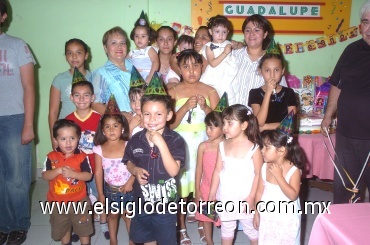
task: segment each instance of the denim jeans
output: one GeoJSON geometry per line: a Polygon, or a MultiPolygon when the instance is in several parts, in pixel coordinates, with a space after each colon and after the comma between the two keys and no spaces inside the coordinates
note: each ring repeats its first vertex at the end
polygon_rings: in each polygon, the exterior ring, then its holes
{"type": "Polygon", "coordinates": [[[28,231],[30,224],[30,214],[29,193],[31,181],[31,167],[32,163],[31,144],[25,145],[21,145],[21,137],[24,121],[24,114],[15,114],[17,115],[0,116],[0,199],[0,231],[8,233],[13,231],[20,230],[28,231]]]}

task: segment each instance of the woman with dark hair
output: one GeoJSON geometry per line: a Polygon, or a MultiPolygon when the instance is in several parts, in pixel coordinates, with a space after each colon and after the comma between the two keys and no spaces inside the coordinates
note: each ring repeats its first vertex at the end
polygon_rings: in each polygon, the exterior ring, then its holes
{"type": "MultiPolygon", "coordinates": [[[[229,104],[242,104],[246,106],[248,105],[248,101],[249,91],[254,88],[258,88],[264,85],[264,79],[258,72],[258,68],[259,62],[268,46],[271,40],[270,36],[272,32],[271,26],[267,19],[260,15],[256,14],[246,18],[242,25],[242,29],[244,36],[246,46],[233,52],[237,59],[239,66],[237,74],[232,83],[231,86],[234,91],[232,97],[229,97],[229,104]]],[[[281,83],[282,86],[287,86],[285,78],[283,76],[281,83]]]]}

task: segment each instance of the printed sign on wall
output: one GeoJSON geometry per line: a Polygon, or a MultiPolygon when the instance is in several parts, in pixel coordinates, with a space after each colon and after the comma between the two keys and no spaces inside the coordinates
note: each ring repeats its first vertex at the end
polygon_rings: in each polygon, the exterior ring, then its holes
{"type": "Polygon", "coordinates": [[[192,13],[192,27],[196,29],[202,25],[206,25],[209,18],[218,14],[225,15],[232,22],[234,29],[234,33],[238,34],[242,33],[241,28],[242,24],[246,17],[255,14],[260,14],[266,17],[271,23],[276,34],[300,34],[323,35],[334,34],[349,28],[351,7],[351,0],[311,0],[303,1],[275,0],[263,1],[241,0],[191,0],[192,5],[191,9],[192,13]]]}

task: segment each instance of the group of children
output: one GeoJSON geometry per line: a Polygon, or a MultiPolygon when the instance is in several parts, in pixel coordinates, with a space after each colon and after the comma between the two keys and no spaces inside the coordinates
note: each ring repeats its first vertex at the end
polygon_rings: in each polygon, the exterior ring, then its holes
{"type": "MultiPolygon", "coordinates": [[[[228,106],[227,97],[237,64],[233,58],[231,51],[239,46],[226,40],[231,26],[225,16],[215,16],[209,20],[209,31],[213,38],[199,53],[193,49],[193,43],[184,46],[182,51],[174,55],[176,66],[172,64],[175,81],[165,88],[157,73],[159,62],[155,49],[149,45],[155,35],[142,13],[130,35],[138,48],[129,53],[134,65],[131,72],[131,82],[129,95],[133,115],[129,122],[122,114],[112,96],[108,103],[106,111],[103,116],[91,109],[91,104],[94,100],[94,88],[88,80],[90,74],[84,67],[84,62],[88,57],[87,45],[77,38],[67,42],[65,48],[66,59],[70,66],[68,71],[56,77],[50,91],[50,108],[49,122],[54,150],[47,157],[42,178],[49,181],[48,202],[82,202],[94,204],[96,200],[109,206],[108,218],[103,213],[98,217],[104,234],[111,244],[117,244],[117,231],[119,216],[123,217],[130,236],[130,243],[161,244],[177,244],[178,237],[181,244],[192,244],[187,234],[184,219],[186,214],[174,214],[169,212],[170,203],[193,194],[196,201],[246,202],[252,210],[259,201],[293,201],[297,208],[301,173],[305,160],[300,147],[291,139],[293,131],[291,121],[296,109],[296,103],[290,89],[278,85],[284,72],[284,60],[273,42],[260,62],[259,71],[265,81],[265,85],[251,93],[249,104],[253,110],[239,104],[228,106]],[[136,213],[131,220],[126,216],[128,210],[113,211],[112,202],[135,203],[135,210],[143,209],[145,202],[156,203],[164,200],[166,204],[161,213],[136,213]],[[74,104],[75,112],[61,114],[58,121],[58,109],[62,101],[62,112],[71,100],[74,104]]],[[[212,226],[221,225],[222,244],[232,244],[238,220],[252,244],[299,244],[300,218],[296,210],[282,215],[275,213],[248,213],[245,209],[240,212],[220,212],[219,219],[213,220],[198,211],[195,217],[200,221],[199,229],[204,231],[201,243],[213,244],[212,226]]],[[[77,215],[72,212],[65,214],[51,213],[52,238],[66,244],[71,244],[71,230],[79,236],[82,244],[89,244],[93,228],[90,216],[87,212],[77,215]]],[[[185,43],[193,39],[183,38],[185,43]]]]}

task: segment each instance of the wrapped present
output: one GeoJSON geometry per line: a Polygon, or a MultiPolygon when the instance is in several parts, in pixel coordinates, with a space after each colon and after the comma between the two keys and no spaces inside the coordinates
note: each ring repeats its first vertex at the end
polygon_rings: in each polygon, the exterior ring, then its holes
{"type": "Polygon", "coordinates": [[[299,110],[297,110],[301,113],[308,113],[313,111],[314,101],[314,93],[312,89],[304,88],[293,88],[294,92],[296,93],[298,105],[299,105],[299,110]]]}
{"type": "Polygon", "coordinates": [[[300,79],[294,75],[288,74],[286,76],[285,74],[286,81],[289,88],[299,88],[301,87],[301,83],[302,83],[300,79]]]}
{"type": "Polygon", "coordinates": [[[326,105],[328,100],[328,97],[330,89],[330,84],[327,82],[325,82],[325,83],[318,87],[316,87],[315,92],[315,93],[314,112],[317,114],[324,114],[325,112],[326,105]]]}
{"type": "Polygon", "coordinates": [[[304,76],[302,83],[302,88],[307,88],[312,90],[313,92],[315,89],[315,77],[310,75],[306,75],[308,76],[304,76]]]}

